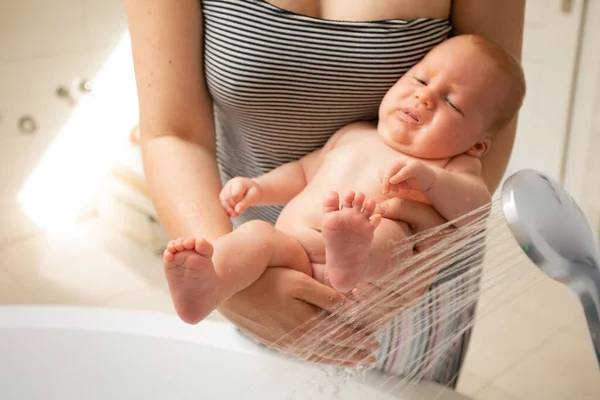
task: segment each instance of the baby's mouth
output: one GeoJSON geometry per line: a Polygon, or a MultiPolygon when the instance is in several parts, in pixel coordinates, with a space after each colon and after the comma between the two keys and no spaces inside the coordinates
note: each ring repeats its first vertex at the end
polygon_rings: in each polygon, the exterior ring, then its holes
{"type": "Polygon", "coordinates": [[[421,123],[421,119],[418,113],[414,109],[410,108],[403,108],[397,111],[397,112],[402,120],[403,120],[408,123],[413,124],[419,124],[421,123]]]}

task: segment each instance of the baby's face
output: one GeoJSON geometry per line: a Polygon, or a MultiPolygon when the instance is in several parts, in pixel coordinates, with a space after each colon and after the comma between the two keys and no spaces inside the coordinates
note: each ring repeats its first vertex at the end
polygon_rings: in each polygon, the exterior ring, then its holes
{"type": "Polygon", "coordinates": [[[503,76],[498,73],[498,67],[473,44],[463,40],[450,43],[445,43],[431,51],[424,59],[405,74],[388,92],[380,105],[378,130],[383,140],[390,146],[401,152],[415,157],[427,159],[442,159],[462,154],[486,140],[486,132],[499,100],[503,98],[503,76]]]}

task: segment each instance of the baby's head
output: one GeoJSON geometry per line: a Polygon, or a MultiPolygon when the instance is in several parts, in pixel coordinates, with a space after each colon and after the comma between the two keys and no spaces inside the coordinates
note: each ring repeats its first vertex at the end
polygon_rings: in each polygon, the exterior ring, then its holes
{"type": "Polygon", "coordinates": [[[383,140],[390,146],[401,152],[418,158],[431,159],[447,158],[466,153],[480,158],[489,150],[494,134],[510,123],[520,108],[525,94],[525,81],[522,69],[517,60],[498,45],[479,36],[461,35],[447,40],[433,49],[417,64],[406,73],[386,94],[380,105],[378,131],[383,140]]]}

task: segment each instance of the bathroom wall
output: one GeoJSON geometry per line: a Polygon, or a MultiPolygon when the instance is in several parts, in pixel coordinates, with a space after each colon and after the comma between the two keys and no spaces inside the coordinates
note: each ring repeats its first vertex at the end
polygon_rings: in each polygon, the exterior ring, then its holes
{"type": "MultiPolygon", "coordinates": [[[[25,215],[17,203],[17,197],[43,156],[49,151],[54,140],[83,99],[91,96],[86,90],[94,86],[94,80],[126,32],[126,21],[123,0],[0,0],[0,242],[26,235],[38,229],[37,225],[25,215]]],[[[86,135],[86,127],[80,126],[81,135],[86,135]]],[[[74,186],[82,183],[76,181],[69,183],[74,186]]],[[[70,165],[75,170],[79,165],[70,165]]],[[[78,152],[76,146],[71,151],[78,152]]]]}
{"type": "Polygon", "coordinates": [[[591,118],[589,130],[590,134],[588,148],[580,154],[585,161],[582,165],[583,169],[579,178],[581,180],[580,193],[580,206],[588,219],[595,234],[598,243],[600,243],[600,69],[599,67],[597,79],[597,95],[592,107],[595,115],[591,118]]]}
{"type": "Polygon", "coordinates": [[[587,1],[587,5],[584,23],[581,34],[581,48],[575,90],[567,149],[565,171],[565,187],[576,198],[590,222],[598,238],[600,238],[600,93],[600,53],[597,39],[600,35],[600,1],[587,1]]]}

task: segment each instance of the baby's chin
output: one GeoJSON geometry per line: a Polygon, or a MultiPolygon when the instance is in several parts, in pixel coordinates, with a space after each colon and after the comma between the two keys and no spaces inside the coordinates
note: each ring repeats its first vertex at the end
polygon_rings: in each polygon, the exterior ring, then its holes
{"type": "Polygon", "coordinates": [[[389,138],[386,144],[390,147],[399,152],[407,156],[420,159],[433,159],[437,158],[434,153],[430,151],[430,149],[425,148],[416,143],[404,143],[397,141],[395,141],[389,138]]]}
{"type": "Polygon", "coordinates": [[[448,158],[448,156],[437,151],[428,148],[424,148],[421,146],[415,145],[413,146],[408,146],[402,153],[408,156],[419,159],[430,160],[434,160],[448,158]]]}
{"type": "Polygon", "coordinates": [[[424,160],[439,160],[443,159],[450,158],[454,155],[440,150],[439,148],[432,148],[423,144],[418,142],[406,143],[395,141],[388,137],[386,144],[395,150],[407,156],[424,160]]]}

